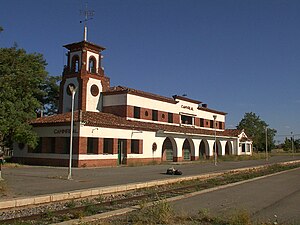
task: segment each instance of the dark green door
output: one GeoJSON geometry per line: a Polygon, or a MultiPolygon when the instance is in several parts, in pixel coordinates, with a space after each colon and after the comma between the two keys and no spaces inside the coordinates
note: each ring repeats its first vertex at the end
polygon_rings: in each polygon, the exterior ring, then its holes
{"type": "Polygon", "coordinates": [[[189,149],[185,149],[183,150],[184,154],[184,160],[190,160],[190,153],[189,149]]]}
{"type": "Polygon", "coordinates": [[[169,161],[173,161],[173,149],[165,149],[166,153],[166,160],[169,161]]]}
{"type": "Polygon", "coordinates": [[[127,162],[127,153],[126,144],[126,140],[120,139],[118,141],[118,163],[119,165],[126,164],[127,162]]]}

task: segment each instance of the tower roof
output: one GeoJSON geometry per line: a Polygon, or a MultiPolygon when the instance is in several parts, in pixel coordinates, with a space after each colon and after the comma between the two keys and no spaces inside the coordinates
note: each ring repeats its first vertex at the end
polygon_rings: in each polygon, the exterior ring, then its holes
{"type": "Polygon", "coordinates": [[[106,47],[103,47],[87,41],[80,41],[82,42],[77,42],[65,45],[63,47],[67,48],[69,50],[77,50],[81,49],[85,47],[89,48],[98,52],[100,52],[106,49],[104,48],[106,47]]]}

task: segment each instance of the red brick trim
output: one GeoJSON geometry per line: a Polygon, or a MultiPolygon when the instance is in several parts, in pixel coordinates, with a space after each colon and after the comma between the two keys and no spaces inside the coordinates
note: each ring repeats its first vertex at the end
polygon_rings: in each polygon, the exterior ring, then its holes
{"type": "Polygon", "coordinates": [[[79,147],[79,153],[78,151],[75,153],[82,154],[87,154],[87,146],[88,138],[86,137],[81,137],[80,136],[78,145],[79,147]]]}
{"type": "Polygon", "coordinates": [[[119,139],[115,138],[113,140],[113,154],[118,154],[118,140],[119,139]]]}
{"type": "Polygon", "coordinates": [[[139,154],[143,154],[143,140],[139,140],[139,154]]]}
{"type": "Polygon", "coordinates": [[[120,105],[116,106],[107,106],[103,107],[103,112],[108,113],[109,113],[122,117],[126,117],[127,115],[127,113],[129,109],[124,105],[120,105]]]}
{"type": "Polygon", "coordinates": [[[98,150],[96,154],[103,154],[103,149],[104,139],[102,138],[98,138],[98,150]]]}
{"type": "Polygon", "coordinates": [[[58,113],[63,113],[63,100],[64,94],[63,96],[64,91],[64,87],[66,79],[65,81],[64,77],[60,83],[59,99],[59,106],[58,113]]]}
{"type": "Polygon", "coordinates": [[[179,162],[183,161],[183,158],[181,157],[177,157],[173,156],[173,162],[179,162]]]}
{"type": "Polygon", "coordinates": [[[131,139],[126,139],[126,153],[127,155],[131,153],[131,139]]]}
{"type": "Polygon", "coordinates": [[[197,156],[191,156],[191,161],[195,161],[199,160],[199,157],[197,156]]]}

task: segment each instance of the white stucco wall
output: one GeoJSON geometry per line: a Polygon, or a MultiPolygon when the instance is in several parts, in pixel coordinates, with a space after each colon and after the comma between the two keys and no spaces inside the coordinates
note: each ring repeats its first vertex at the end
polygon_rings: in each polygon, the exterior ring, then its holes
{"type": "Polygon", "coordinates": [[[96,70],[97,71],[98,71],[99,65],[99,54],[94,53],[90,51],[87,51],[87,62],[85,66],[86,71],[89,71],[89,60],[91,56],[95,57],[96,61],[96,66],[95,64],[96,70]]]}
{"type": "MultiPolygon", "coordinates": [[[[142,107],[156,110],[169,112],[174,113],[180,113],[185,114],[194,115],[197,117],[201,117],[201,118],[213,120],[213,115],[216,115],[216,113],[209,112],[197,109],[198,105],[194,103],[189,102],[182,100],[176,100],[179,102],[176,104],[165,102],[151,99],[139,96],[133,95],[128,94],[127,99],[127,104],[130,105],[142,107]]],[[[217,114],[217,121],[225,122],[225,116],[220,114],[217,114]]]]}
{"type": "MultiPolygon", "coordinates": [[[[199,156],[199,148],[202,140],[207,140],[208,145],[206,150],[209,152],[208,156],[213,156],[214,137],[205,135],[195,135],[174,133],[170,132],[170,133],[135,130],[130,130],[96,127],[86,126],[82,124],[76,123],[74,125],[74,136],[78,136],[80,131],[80,137],[110,138],[125,139],[132,139],[143,140],[143,154],[128,154],[127,159],[134,158],[153,158],[160,159],[162,156],[162,146],[167,137],[171,139],[175,142],[175,146],[173,146],[174,152],[174,157],[183,157],[182,152],[183,145],[185,140],[188,139],[191,147],[191,156],[199,156]],[[152,148],[154,141],[157,145],[157,149],[153,152],[152,148]]],[[[59,127],[35,127],[34,129],[40,137],[70,137],[70,126],[61,126],[59,127]]],[[[18,157],[23,157],[54,158],[59,158],[63,159],[67,158],[67,154],[36,153],[27,153],[27,148],[19,149],[17,143],[14,146],[14,155],[18,157]]],[[[225,155],[225,146],[227,141],[230,141],[233,149],[233,153],[242,154],[250,154],[250,152],[242,153],[240,146],[236,150],[237,139],[217,136],[217,138],[221,145],[222,151],[222,155],[225,155]]],[[[80,160],[105,159],[117,159],[119,154],[81,154],[79,155],[74,155],[75,158],[79,158],[80,160]]]]}
{"type": "MultiPolygon", "coordinates": [[[[217,115],[216,121],[225,123],[225,115],[209,112],[199,109],[197,104],[181,100],[178,100],[178,103],[176,104],[166,102],[147,98],[139,96],[128,94],[121,94],[119,95],[108,95],[104,96],[103,102],[103,106],[111,106],[126,105],[137,106],[142,108],[146,108],[155,110],[168,112],[172,113],[177,114],[189,115],[204,119],[213,120],[213,115],[217,115]]],[[[140,119],[129,118],[132,120],[137,120],[142,121],[140,119]]],[[[163,122],[150,121],[156,123],[161,123],[163,122]]],[[[144,120],[145,122],[149,122],[149,120],[144,120]]],[[[211,128],[202,128],[205,129],[213,129],[211,128]]]]}
{"type": "MultiPolygon", "coordinates": [[[[162,145],[165,138],[160,137],[156,137],[156,132],[143,131],[133,130],[113,129],[109,128],[100,128],[84,126],[80,130],[80,135],[83,137],[97,137],[106,138],[129,139],[136,139],[143,140],[143,154],[128,154],[126,158],[160,158],[162,154],[161,149],[162,151],[162,145]],[[158,147],[156,151],[152,151],[152,146],[155,141],[158,147]]],[[[94,156],[88,155],[80,155],[80,159],[92,159],[90,158],[97,159],[116,158],[116,155],[92,155],[94,156]]]]}
{"type": "Polygon", "coordinates": [[[100,80],[95,80],[97,79],[90,78],[88,81],[87,85],[86,94],[86,109],[87,111],[100,112],[101,110],[101,105],[100,98],[102,90],[102,85],[100,80]],[[93,96],[91,93],[91,86],[93,85],[97,85],[99,89],[99,93],[97,96],[93,96]]]}

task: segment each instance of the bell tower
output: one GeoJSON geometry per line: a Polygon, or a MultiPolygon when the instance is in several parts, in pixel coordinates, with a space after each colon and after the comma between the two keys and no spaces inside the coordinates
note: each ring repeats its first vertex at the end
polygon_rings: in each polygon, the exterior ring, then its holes
{"type": "Polygon", "coordinates": [[[102,68],[101,62],[103,57],[102,52],[105,48],[87,41],[87,28],[86,23],[87,19],[87,13],[84,22],[84,41],[68,44],[63,46],[68,50],[67,55],[67,64],[64,69],[60,86],[59,113],[69,112],[71,109],[71,94],[69,89],[69,85],[77,88],[74,105],[75,110],[89,111],[100,112],[102,109],[102,101],[101,93],[109,89],[110,85],[110,79],[105,76],[103,66],[102,68]]]}

